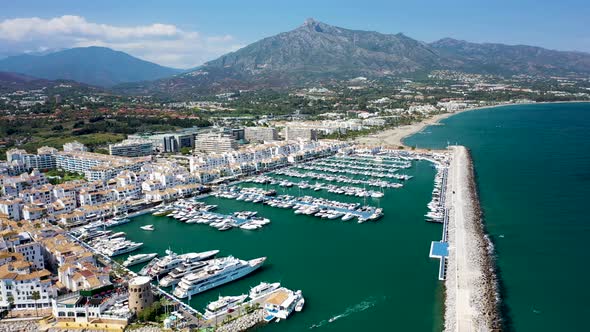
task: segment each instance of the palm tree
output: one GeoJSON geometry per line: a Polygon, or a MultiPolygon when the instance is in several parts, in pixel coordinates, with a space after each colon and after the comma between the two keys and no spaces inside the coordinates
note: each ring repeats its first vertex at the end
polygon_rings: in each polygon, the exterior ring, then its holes
{"type": "Polygon", "coordinates": [[[32,298],[35,302],[36,317],[37,316],[38,318],[38,309],[37,302],[40,298],[40,294],[39,291],[33,291],[32,294],[32,298]]]}
{"type": "Polygon", "coordinates": [[[162,297],[162,299],[160,301],[161,305],[164,306],[166,315],[168,315],[168,307],[175,304],[175,303],[166,297],[162,297]]]}
{"type": "Polygon", "coordinates": [[[11,314],[11,310],[14,303],[14,297],[12,295],[8,295],[7,299],[9,303],[9,306],[8,309],[11,314]]]}

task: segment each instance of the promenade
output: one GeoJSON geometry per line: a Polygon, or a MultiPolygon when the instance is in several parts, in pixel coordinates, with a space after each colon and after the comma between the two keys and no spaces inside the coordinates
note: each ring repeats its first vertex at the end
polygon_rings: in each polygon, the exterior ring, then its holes
{"type": "Polygon", "coordinates": [[[448,176],[446,198],[449,218],[448,223],[448,232],[449,254],[445,284],[446,288],[445,307],[445,331],[451,332],[486,331],[493,331],[497,329],[498,317],[495,300],[495,285],[488,250],[488,241],[483,232],[483,228],[475,186],[473,170],[470,157],[466,148],[462,146],[450,147],[452,155],[448,176]]]}

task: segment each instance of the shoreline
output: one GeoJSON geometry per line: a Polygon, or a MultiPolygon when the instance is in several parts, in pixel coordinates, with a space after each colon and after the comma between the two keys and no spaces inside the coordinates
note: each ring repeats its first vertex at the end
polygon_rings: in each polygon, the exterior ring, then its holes
{"type": "Polygon", "coordinates": [[[500,305],[497,277],[495,270],[493,258],[493,246],[488,236],[486,235],[476,187],[473,164],[469,151],[464,146],[452,146],[451,150],[452,156],[447,185],[447,196],[446,200],[449,211],[448,236],[449,254],[445,287],[444,312],[444,331],[491,331],[501,329],[500,305]]]}
{"type": "Polygon", "coordinates": [[[590,99],[589,101],[564,101],[546,102],[524,103],[510,103],[469,108],[450,113],[445,113],[437,114],[431,117],[416,123],[387,129],[379,133],[366,136],[359,137],[354,140],[354,143],[358,144],[376,146],[391,146],[395,148],[403,147],[406,148],[410,148],[403,142],[407,137],[420,132],[429,126],[434,125],[441,125],[440,121],[465,112],[497,108],[508,106],[526,105],[547,104],[572,103],[590,103],[590,99]]]}

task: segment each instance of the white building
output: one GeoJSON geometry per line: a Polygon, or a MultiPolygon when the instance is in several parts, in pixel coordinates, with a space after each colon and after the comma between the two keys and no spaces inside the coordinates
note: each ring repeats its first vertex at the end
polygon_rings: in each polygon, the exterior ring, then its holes
{"type": "Polygon", "coordinates": [[[315,129],[303,127],[298,127],[288,126],[284,128],[283,133],[285,140],[295,140],[300,139],[308,141],[317,141],[317,130],[315,129]]]}
{"type": "Polygon", "coordinates": [[[126,307],[120,308],[113,305],[118,302],[122,303],[128,294],[111,295],[107,300],[101,298],[95,299],[85,296],[81,296],[79,292],[74,292],[59,297],[52,301],[52,311],[53,315],[57,321],[100,324],[108,323],[112,327],[113,324],[121,325],[121,331],[126,326],[132,315],[126,307]]]}
{"type": "Polygon", "coordinates": [[[148,157],[132,158],[128,157],[114,156],[88,152],[65,152],[59,152],[56,156],[56,168],[70,172],[84,174],[86,178],[91,181],[98,180],[107,180],[113,178],[125,170],[136,172],[140,170],[142,165],[151,159],[148,157]]]}
{"type": "Polygon", "coordinates": [[[153,144],[151,141],[144,139],[128,139],[118,143],[109,145],[109,154],[112,155],[128,157],[135,157],[148,156],[152,154],[153,150],[153,144]]]}
{"type": "Polygon", "coordinates": [[[0,202],[0,214],[7,216],[10,220],[17,220],[17,221],[22,219],[21,213],[22,199],[2,199],[0,202]]]}
{"type": "Polygon", "coordinates": [[[51,273],[46,270],[31,271],[31,263],[24,261],[14,261],[0,266],[0,307],[8,308],[12,303],[12,307],[18,309],[29,309],[37,307],[44,308],[51,306],[51,299],[56,297],[57,291],[53,286],[50,279],[51,273]],[[38,292],[39,296],[38,300],[33,299],[33,292],[38,292]]]}
{"type": "Polygon", "coordinates": [[[245,127],[245,139],[250,142],[263,142],[274,141],[279,139],[278,133],[276,129],[272,127],[245,127]]]}
{"type": "Polygon", "coordinates": [[[238,146],[238,144],[234,137],[229,135],[225,135],[220,133],[207,133],[198,135],[196,141],[195,146],[195,150],[208,153],[215,152],[225,152],[229,151],[236,150],[238,146]]]}
{"type": "Polygon", "coordinates": [[[18,149],[11,149],[6,152],[8,162],[21,164],[26,170],[30,170],[35,168],[43,170],[55,168],[55,161],[54,154],[57,153],[57,149],[50,147],[45,146],[38,149],[36,154],[32,154],[28,153],[24,150],[18,149]]]}
{"type": "Polygon", "coordinates": [[[63,151],[66,152],[83,152],[88,151],[88,150],[85,145],[76,141],[72,141],[74,142],[69,142],[64,144],[63,147],[63,151]]]}

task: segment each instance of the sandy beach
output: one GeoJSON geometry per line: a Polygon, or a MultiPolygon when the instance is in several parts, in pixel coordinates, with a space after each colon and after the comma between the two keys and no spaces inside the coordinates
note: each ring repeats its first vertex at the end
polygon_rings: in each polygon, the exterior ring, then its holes
{"type": "Polygon", "coordinates": [[[469,153],[464,146],[453,146],[451,149],[452,157],[448,175],[446,204],[449,210],[448,232],[449,254],[445,284],[445,331],[451,332],[474,331],[493,331],[500,329],[500,319],[498,310],[497,287],[491,255],[491,244],[484,231],[474,178],[473,167],[469,153]]]}
{"type": "MultiPolygon", "coordinates": [[[[515,105],[527,105],[527,103],[507,103],[505,104],[492,105],[465,109],[450,113],[444,113],[435,115],[420,122],[409,125],[397,127],[385,130],[376,134],[373,134],[355,139],[355,143],[370,145],[375,145],[388,146],[396,148],[400,146],[405,146],[403,143],[403,139],[416,133],[421,131],[428,126],[440,124],[440,121],[449,117],[465,112],[483,109],[495,108],[499,107],[515,105]]],[[[558,102],[548,102],[530,103],[533,104],[560,103],[585,102],[583,101],[560,101],[558,102]]]]}

